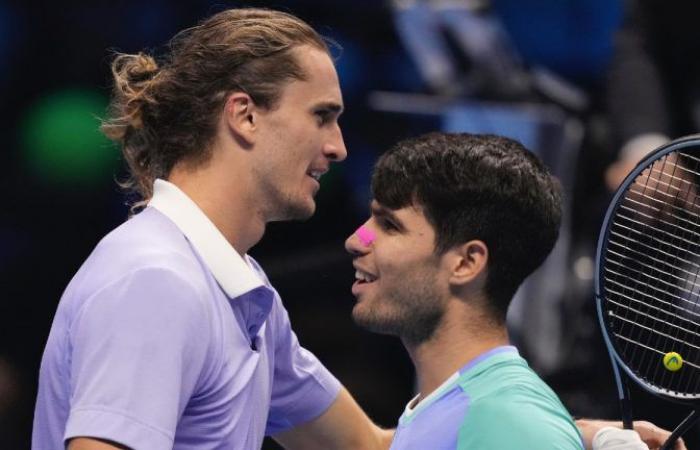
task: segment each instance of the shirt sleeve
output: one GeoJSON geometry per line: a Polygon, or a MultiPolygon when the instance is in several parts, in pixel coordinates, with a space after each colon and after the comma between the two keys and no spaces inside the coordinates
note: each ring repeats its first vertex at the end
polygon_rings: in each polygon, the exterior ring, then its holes
{"type": "Polygon", "coordinates": [[[510,401],[505,401],[497,396],[479,399],[471,405],[459,431],[457,450],[479,449],[484,450],[517,450],[524,449],[583,450],[582,443],[572,422],[557,411],[550,411],[530,403],[525,399],[510,398],[510,401]]]}
{"type": "Polygon", "coordinates": [[[311,352],[301,347],[295,334],[292,330],[287,312],[282,305],[279,296],[275,295],[275,318],[278,322],[276,326],[277,331],[271,405],[266,430],[266,435],[273,435],[316,418],[327,410],[340,392],[341,384],[320,362],[311,352]]]}
{"type": "Polygon", "coordinates": [[[209,339],[206,307],[194,286],[175,273],[164,269],[149,268],[136,270],[94,294],[85,304],[69,330],[71,350],[71,408],[64,439],[82,436],[106,439],[137,449],[172,449],[177,422],[194,390],[203,368],[209,339]]]}

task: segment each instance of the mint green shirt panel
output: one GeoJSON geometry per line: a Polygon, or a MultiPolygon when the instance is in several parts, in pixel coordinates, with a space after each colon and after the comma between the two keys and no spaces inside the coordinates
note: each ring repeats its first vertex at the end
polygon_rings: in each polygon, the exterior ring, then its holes
{"type": "Polygon", "coordinates": [[[457,450],[519,450],[526,449],[549,450],[580,450],[584,448],[580,434],[569,414],[554,392],[528,367],[526,362],[514,352],[495,355],[462,374],[458,382],[470,401],[469,409],[460,427],[457,450]]]}

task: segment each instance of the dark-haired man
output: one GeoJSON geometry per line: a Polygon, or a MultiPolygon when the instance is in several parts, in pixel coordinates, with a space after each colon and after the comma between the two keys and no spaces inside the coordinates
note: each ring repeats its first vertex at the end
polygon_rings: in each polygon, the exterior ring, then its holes
{"type": "MultiPolygon", "coordinates": [[[[402,340],[415,366],[419,394],[409,402],[400,420],[391,449],[396,450],[499,449],[580,449],[585,446],[580,432],[554,392],[532,371],[509,342],[505,325],[506,310],[520,283],[544,261],[557,239],[561,216],[559,186],[540,161],[516,141],[497,136],[435,133],[399,142],[379,159],[373,172],[371,218],[346,240],[346,248],[352,255],[357,278],[351,290],[358,300],[352,312],[356,322],[372,331],[395,335],[402,340]]],[[[646,448],[637,435],[627,431],[597,448],[646,448]],[[628,447],[615,447],[610,444],[622,440],[628,447]]],[[[587,445],[591,445],[591,433],[593,422],[582,423],[587,445]]],[[[658,437],[647,437],[649,443],[657,443],[658,437]]]]}

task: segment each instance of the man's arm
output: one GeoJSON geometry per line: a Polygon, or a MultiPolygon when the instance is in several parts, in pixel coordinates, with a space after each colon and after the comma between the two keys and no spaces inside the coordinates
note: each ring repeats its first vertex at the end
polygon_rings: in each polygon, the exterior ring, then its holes
{"type": "Polygon", "coordinates": [[[71,331],[72,354],[71,371],[71,409],[63,434],[69,441],[69,449],[74,450],[88,444],[97,448],[130,448],[156,450],[172,449],[172,440],[185,400],[191,397],[205,362],[209,341],[207,333],[209,323],[205,309],[198,300],[199,292],[187,281],[172,271],[148,267],[136,270],[94,294],[90,302],[74,320],[71,331]],[[163,373],[173,374],[164,378],[163,373]]]}
{"type": "Polygon", "coordinates": [[[373,423],[362,410],[345,388],[342,388],[336,399],[326,411],[314,420],[273,436],[275,440],[287,449],[322,450],[349,450],[353,449],[362,450],[384,450],[389,448],[394,434],[394,430],[383,430],[373,423]]]}
{"type": "Polygon", "coordinates": [[[67,450],[129,450],[128,447],[112,442],[95,439],[94,438],[79,437],[70,440],[68,445],[67,450]]]}

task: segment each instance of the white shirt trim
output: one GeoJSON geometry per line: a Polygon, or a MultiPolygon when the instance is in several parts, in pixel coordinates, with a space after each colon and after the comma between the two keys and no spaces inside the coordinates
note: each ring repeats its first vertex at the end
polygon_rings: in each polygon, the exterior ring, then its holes
{"type": "Polygon", "coordinates": [[[155,179],[153,195],[147,206],[155,208],[175,223],[197,251],[219,284],[231,299],[264,285],[258,275],[240,255],[194,201],[175,185],[162,179],[155,179]]]}
{"type": "Polygon", "coordinates": [[[443,394],[460,376],[460,372],[457,371],[446,380],[437,388],[431,392],[428,396],[416,403],[420,397],[420,393],[408,402],[405,408],[404,415],[407,418],[416,413],[417,410],[421,409],[421,405],[429,405],[433,400],[435,398],[443,394]]]}

